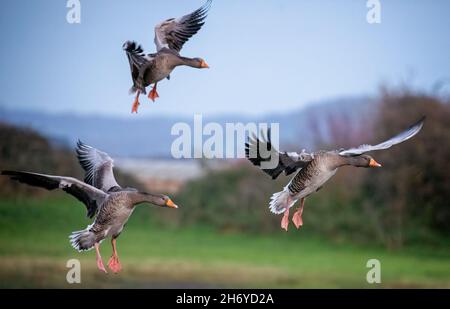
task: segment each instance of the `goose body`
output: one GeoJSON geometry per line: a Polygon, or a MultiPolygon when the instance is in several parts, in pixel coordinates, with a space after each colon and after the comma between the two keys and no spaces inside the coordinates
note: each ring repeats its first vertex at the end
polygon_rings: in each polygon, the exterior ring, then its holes
{"type": "Polygon", "coordinates": [[[133,188],[123,188],[116,182],[113,171],[113,161],[107,154],[79,141],[76,150],[79,163],[86,172],[84,182],[71,177],[49,175],[37,173],[18,171],[2,171],[1,174],[23,183],[44,188],[50,190],[60,189],[75,197],[85,205],[88,217],[94,219],[93,223],[83,230],[75,231],[69,236],[72,247],[78,251],[96,249],[97,265],[100,270],[106,272],[99,250],[100,243],[105,239],[110,237],[113,248],[113,254],[108,264],[109,268],[115,272],[121,271],[121,266],[117,254],[116,241],[136,206],[142,203],[150,203],[156,206],[178,208],[167,195],[140,192],[133,188]]]}
{"type": "Polygon", "coordinates": [[[345,166],[366,167],[382,167],[371,156],[365,155],[366,152],[387,149],[395,145],[403,142],[411,138],[421,130],[424,122],[424,116],[423,118],[402,132],[384,142],[373,146],[365,144],[355,148],[327,151],[320,151],[313,153],[280,152],[273,148],[269,131],[267,135],[260,138],[254,136],[248,139],[246,146],[246,156],[254,165],[259,167],[275,180],[283,171],[286,175],[290,175],[296,172],[289,183],[285,186],[283,190],[272,195],[269,205],[269,209],[276,214],[285,213],[280,224],[283,229],[287,230],[289,221],[289,210],[300,199],[301,205],[294,215],[292,219],[297,228],[303,225],[302,215],[305,198],[317,191],[332,177],[334,176],[339,168],[345,166]],[[274,158],[278,160],[278,164],[272,168],[267,168],[262,164],[266,161],[271,163],[274,158]],[[266,156],[266,151],[269,151],[269,157],[266,156]]]}
{"type": "Polygon", "coordinates": [[[110,193],[100,207],[93,223],[84,230],[75,232],[74,231],[70,237],[72,246],[79,251],[89,250],[93,248],[93,243],[100,243],[108,237],[117,238],[122,231],[124,226],[133,212],[134,208],[134,205],[131,194],[128,192],[122,191],[110,193]]]}
{"type": "Polygon", "coordinates": [[[179,57],[166,49],[162,50],[154,56],[151,66],[147,69],[144,75],[144,81],[147,86],[158,82],[168,77],[173,70],[181,63],[179,57]]]}
{"type": "Polygon", "coordinates": [[[138,79],[136,86],[136,92],[138,90],[145,94],[146,93],[145,88],[150,85],[158,82],[169,77],[172,71],[178,66],[184,65],[194,67],[198,65],[200,69],[201,64],[194,60],[193,60],[179,56],[179,55],[167,48],[164,48],[155,54],[148,55],[146,59],[151,59],[143,69],[144,71],[142,78],[142,82],[138,79]]]}
{"type": "Polygon", "coordinates": [[[177,18],[170,18],[156,25],[155,30],[154,42],[157,49],[157,53],[145,55],[142,47],[133,41],[126,41],[123,46],[129,61],[133,84],[129,93],[136,93],[135,101],[133,103],[132,112],[137,112],[139,104],[139,96],[141,93],[146,94],[145,88],[153,83],[154,86],[149,94],[149,98],[153,101],[159,96],[156,90],[157,83],[166,78],[170,79],[171,72],[178,66],[188,66],[199,69],[210,68],[202,58],[189,58],[181,56],[180,52],[184,44],[194,35],[200,30],[203,25],[212,1],[208,0],[202,7],[187,15],[177,18]]]}
{"type": "Polygon", "coordinates": [[[306,166],[297,172],[288,185],[288,189],[293,199],[298,199],[306,197],[320,189],[330,178],[336,174],[338,166],[334,165],[334,153],[323,152],[315,155],[313,160],[309,162],[306,166]]]}

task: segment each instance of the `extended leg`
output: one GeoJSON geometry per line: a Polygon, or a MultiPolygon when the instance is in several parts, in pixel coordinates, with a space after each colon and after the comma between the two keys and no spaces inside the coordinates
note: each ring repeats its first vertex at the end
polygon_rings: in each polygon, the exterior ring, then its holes
{"type": "Polygon", "coordinates": [[[108,263],[108,267],[115,273],[117,273],[121,271],[121,266],[117,253],[116,242],[116,238],[112,238],[111,242],[113,250],[113,253],[108,263]]]}
{"type": "Polygon", "coordinates": [[[132,113],[137,113],[138,109],[138,108],[140,104],[138,98],[139,100],[140,91],[138,90],[136,94],[136,96],[132,106],[132,113]]]}
{"type": "Polygon", "coordinates": [[[100,254],[99,247],[99,243],[95,243],[96,257],[97,266],[99,269],[100,270],[106,273],[107,273],[106,269],[105,268],[100,254]]]}
{"type": "Polygon", "coordinates": [[[289,208],[287,208],[284,213],[283,217],[281,221],[281,228],[287,231],[288,231],[289,219],[289,208]]]}
{"type": "Polygon", "coordinates": [[[149,93],[148,98],[150,99],[154,102],[156,98],[160,97],[159,96],[157,92],[157,83],[155,83],[152,89],[149,93]]]}
{"type": "Polygon", "coordinates": [[[298,209],[294,214],[292,218],[292,220],[297,229],[301,227],[303,224],[302,216],[305,199],[306,198],[302,198],[300,202],[301,203],[299,208],[298,209]]]}

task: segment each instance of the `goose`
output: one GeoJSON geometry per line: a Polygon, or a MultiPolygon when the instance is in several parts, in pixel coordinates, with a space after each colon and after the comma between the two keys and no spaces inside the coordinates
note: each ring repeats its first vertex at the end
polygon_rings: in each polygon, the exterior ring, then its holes
{"type": "Polygon", "coordinates": [[[85,171],[85,177],[84,182],[72,177],[48,175],[33,172],[4,170],[0,173],[14,180],[33,186],[41,187],[49,190],[60,189],[73,196],[85,205],[88,218],[94,218],[93,223],[83,230],[72,232],[69,237],[72,247],[79,252],[96,249],[96,261],[98,269],[106,273],[100,252],[100,243],[110,236],[113,252],[107,266],[116,274],[122,269],[117,252],[116,241],[134,210],[136,205],[143,203],[148,203],[162,207],[179,208],[167,195],[141,192],[133,188],[122,188],[115,179],[113,171],[113,161],[109,155],[90,146],[78,141],[76,150],[79,163],[85,171]]]}
{"type": "Polygon", "coordinates": [[[304,150],[300,153],[294,152],[280,152],[274,148],[271,141],[270,130],[266,133],[267,137],[262,134],[261,140],[254,135],[248,138],[245,147],[245,154],[247,159],[254,165],[260,168],[275,180],[283,171],[286,175],[290,175],[297,171],[282,191],[273,194],[270,201],[269,206],[270,211],[275,214],[279,214],[284,213],[281,222],[281,228],[287,231],[289,223],[289,210],[300,199],[300,206],[294,214],[292,220],[296,228],[300,228],[303,224],[302,214],[306,198],[313,193],[321,189],[324,184],[337,172],[338,168],[345,166],[349,166],[369,168],[377,168],[382,166],[372,157],[364,153],[387,149],[394,145],[401,143],[413,137],[422,129],[426,117],[422,117],[421,119],[408,128],[397,135],[381,143],[373,145],[364,144],[354,148],[308,153],[304,150]],[[270,162],[278,163],[273,168],[261,165],[264,162],[270,162]]]}
{"type": "Polygon", "coordinates": [[[132,94],[136,93],[135,99],[132,106],[132,113],[137,113],[139,104],[139,97],[141,93],[146,94],[145,88],[150,85],[155,84],[149,93],[148,98],[154,101],[159,97],[157,90],[157,83],[165,78],[170,79],[171,72],[178,66],[183,65],[199,69],[210,68],[203,58],[189,58],[181,56],[180,52],[184,44],[201,29],[211,5],[212,0],[208,0],[202,7],[187,15],[177,18],[170,18],[156,25],[154,32],[154,42],[157,49],[156,53],[145,55],[142,47],[133,41],[126,41],[123,46],[129,61],[133,84],[129,92],[132,94]]]}

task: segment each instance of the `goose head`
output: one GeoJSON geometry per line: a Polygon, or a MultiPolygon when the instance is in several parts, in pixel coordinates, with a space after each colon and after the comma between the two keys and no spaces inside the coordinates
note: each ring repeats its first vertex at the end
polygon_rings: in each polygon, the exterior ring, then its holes
{"type": "Polygon", "coordinates": [[[171,198],[166,195],[160,194],[143,193],[145,202],[148,202],[157,206],[164,207],[174,208],[178,208],[178,207],[171,199],[171,198]]]}
{"type": "Polygon", "coordinates": [[[360,155],[358,156],[350,157],[349,160],[349,164],[353,166],[360,167],[371,168],[382,167],[382,165],[375,161],[376,160],[372,157],[368,155],[360,155]]]}
{"type": "Polygon", "coordinates": [[[209,66],[204,59],[200,58],[194,58],[192,59],[193,61],[194,67],[201,69],[205,69],[209,68],[209,66]]]}

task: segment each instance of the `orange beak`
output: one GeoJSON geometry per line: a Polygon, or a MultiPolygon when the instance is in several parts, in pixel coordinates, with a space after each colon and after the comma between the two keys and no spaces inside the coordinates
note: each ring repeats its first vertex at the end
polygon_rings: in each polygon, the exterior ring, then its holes
{"type": "Polygon", "coordinates": [[[382,167],[382,165],[377,162],[373,159],[370,159],[369,163],[369,167],[374,167],[372,168],[377,167],[382,167]]]}
{"type": "Polygon", "coordinates": [[[169,199],[167,200],[165,205],[168,207],[173,208],[177,208],[179,207],[175,204],[173,202],[171,199],[169,199]]]}
{"type": "Polygon", "coordinates": [[[208,64],[207,64],[203,59],[200,64],[200,67],[203,68],[210,68],[208,64]]]}

